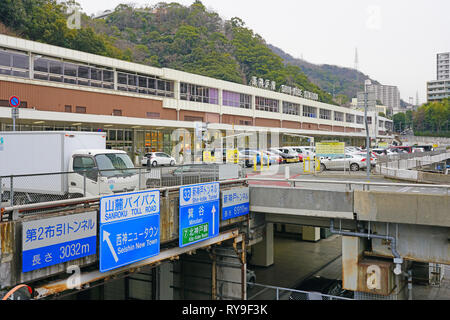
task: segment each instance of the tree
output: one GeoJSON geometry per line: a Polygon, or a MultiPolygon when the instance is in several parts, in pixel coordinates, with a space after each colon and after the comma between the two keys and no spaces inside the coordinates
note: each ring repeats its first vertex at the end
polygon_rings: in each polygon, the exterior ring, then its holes
{"type": "Polygon", "coordinates": [[[398,132],[399,132],[403,131],[406,127],[406,117],[405,113],[398,113],[393,116],[393,120],[394,130],[398,132]]]}

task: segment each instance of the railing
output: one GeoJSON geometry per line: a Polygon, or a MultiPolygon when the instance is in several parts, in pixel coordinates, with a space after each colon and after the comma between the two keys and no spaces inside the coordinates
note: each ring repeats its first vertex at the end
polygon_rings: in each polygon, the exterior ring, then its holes
{"type": "Polygon", "coordinates": [[[407,153],[402,153],[387,155],[381,155],[377,157],[377,164],[380,163],[384,163],[396,161],[401,160],[406,160],[416,158],[423,158],[423,157],[439,155],[448,152],[445,150],[440,150],[438,151],[423,152],[407,153]]]}
{"type": "MultiPolygon", "coordinates": [[[[450,192],[450,185],[421,184],[415,183],[398,183],[376,182],[341,180],[331,180],[295,179],[269,178],[253,176],[249,178],[241,178],[229,180],[219,181],[219,183],[248,183],[252,181],[279,182],[287,182],[291,187],[295,187],[299,184],[311,183],[312,184],[332,184],[345,186],[345,191],[351,191],[356,189],[356,185],[364,191],[370,191],[371,187],[401,187],[445,189],[448,196],[450,192]]],[[[94,195],[72,199],[68,197],[62,197],[59,199],[50,199],[46,201],[31,202],[25,203],[18,203],[9,201],[1,203],[2,204],[0,221],[14,219],[14,214],[20,218],[20,212],[35,213],[41,212],[50,208],[84,204],[93,204],[98,202],[103,195],[94,195]]],[[[176,185],[152,187],[160,189],[161,193],[180,189],[181,184],[176,185]]],[[[193,183],[184,183],[184,185],[195,184],[199,181],[193,181],[193,183]]],[[[146,187],[139,190],[151,189],[146,187]]]]}
{"type": "Polygon", "coordinates": [[[253,288],[251,289],[256,289],[258,287],[263,289],[247,297],[248,300],[295,300],[299,301],[316,300],[353,300],[351,291],[342,290],[338,285],[333,291],[329,293],[340,294],[344,293],[347,296],[340,296],[318,293],[320,292],[311,292],[293,289],[260,284],[254,283],[247,283],[253,288]]]}
{"type": "Polygon", "coordinates": [[[294,187],[298,184],[306,183],[325,184],[330,184],[345,185],[351,191],[353,186],[362,186],[363,190],[369,191],[371,186],[372,187],[376,186],[397,187],[434,188],[440,188],[450,190],[450,185],[421,184],[415,183],[405,183],[371,182],[364,181],[338,180],[329,180],[297,179],[270,178],[261,178],[252,176],[251,178],[247,178],[246,180],[251,181],[281,182],[286,182],[290,184],[290,186],[294,187]]]}
{"type": "MultiPolygon", "coordinates": [[[[91,196],[76,198],[68,198],[57,200],[51,200],[46,202],[42,202],[22,204],[16,204],[12,205],[8,202],[3,202],[4,207],[0,207],[0,221],[7,221],[16,220],[29,215],[43,213],[50,213],[54,211],[60,211],[65,208],[66,209],[76,208],[86,206],[95,206],[99,204],[100,199],[104,195],[94,195],[96,196],[91,196]]],[[[243,178],[239,179],[234,179],[218,181],[221,185],[245,183],[248,179],[243,178]]],[[[161,187],[156,188],[160,190],[161,194],[165,194],[168,192],[179,190],[182,185],[175,185],[177,186],[161,187]]]]}
{"type": "Polygon", "coordinates": [[[407,178],[411,180],[417,180],[417,171],[412,171],[408,169],[416,169],[420,170],[432,164],[447,160],[450,156],[450,153],[445,150],[436,151],[419,153],[402,154],[386,156],[381,156],[377,158],[376,168],[376,172],[388,176],[396,178],[407,178]]]}
{"type": "MultiPolygon", "coordinates": [[[[11,206],[62,200],[66,199],[88,197],[135,191],[157,188],[202,183],[217,181],[220,179],[220,164],[191,164],[173,167],[142,168],[97,170],[81,170],[69,172],[47,173],[0,176],[0,206],[11,206]]],[[[240,166],[237,178],[244,177],[240,166]]]]}

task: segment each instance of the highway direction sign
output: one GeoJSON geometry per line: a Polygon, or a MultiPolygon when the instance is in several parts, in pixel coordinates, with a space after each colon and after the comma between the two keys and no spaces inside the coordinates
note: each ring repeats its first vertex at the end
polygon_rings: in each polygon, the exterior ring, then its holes
{"type": "Polygon", "coordinates": [[[222,191],[222,220],[226,220],[240,216],[245,215],[249,213],[249,187],[241,187],[239,188],[235,188],[228,190],[222,191]]]}
{"type": "Polygon", "coordinates": [[[218,182],[208,183],[181,187],[179,194],[180,199],[179,208],[179,246],[183,247],[217,236],[219,232],[220,186],[218,182]]]}
{"type": "Polygon", "coordinates": [[[160,192],[157,190],[102,197],[100,200],[100,273],[121,267],[156,255],[160,254],[160,192]]]}
{"type": "Polygon", "coordinates": [[[97,211],[85,213],[61,216],[47,219],[35,220],[23,222],[22,227],[22,272],[26,272],[46,267],[91,255],[96,253],[97,215],[97,211]]]}

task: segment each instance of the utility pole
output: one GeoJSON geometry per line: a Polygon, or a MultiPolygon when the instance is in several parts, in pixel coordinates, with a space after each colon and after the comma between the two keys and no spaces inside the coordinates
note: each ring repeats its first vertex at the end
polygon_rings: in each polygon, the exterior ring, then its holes
{"type": "Polygon", "coordinates": [[[369,181],[370,177],[371,164],[370,159],[370,135],[369,130],[367,113],[368,111],[368,94],[369,94],[368,90],[368,86],[372,85],[370,80],[365,80],[364,93],[364,114],[366,133],[366,152],[367,150],[366,159],[366,166],[367,178],[369,181]]]}

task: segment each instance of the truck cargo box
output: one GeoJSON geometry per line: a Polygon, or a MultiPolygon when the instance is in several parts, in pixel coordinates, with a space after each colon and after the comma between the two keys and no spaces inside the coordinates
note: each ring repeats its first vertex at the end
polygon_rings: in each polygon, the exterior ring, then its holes
{"type": "MultiPolygon", "coordinates": [[[[101,132],[82,132],[60,131],[21,131],[17,132],[0,132],[0,176],[21,175],[31,175],[47,173],[56,173],[72,171],[69,167],[69,162],[72,155],[76,150],[83,149],[106,149],[106,134],[101,132]]],[[[68,189],[67,174],[59,174],[57,175],[40,175],[14,178],[14,190],[22,192],[56,194],[66,194],[68,189]]],[[[10,189],[10,179],[2,177],[1,186],[4,191],[10,189]]]]}

